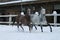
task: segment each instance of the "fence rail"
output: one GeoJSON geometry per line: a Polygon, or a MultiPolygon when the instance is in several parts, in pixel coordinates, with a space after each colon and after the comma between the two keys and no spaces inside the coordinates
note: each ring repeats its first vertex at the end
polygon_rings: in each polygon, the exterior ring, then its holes
{"type": "Polygon", "coordinates": [[[9,17],[8,21],[9,20],[8,22],[0,22],[1,23],[8,23],[9,25],[13,22],[10,21],[12,21],[12,17],[18,16],[16,15],[0,15],[0,17],[9,17]]]}
{"type": "MultiPolygon", "coordinates": [[[[46,14],[46,16],[54,16],[54,23],[49,23],[52,25],[56,25],[54,26],[59,25],[60,25],[60,23],[57,23],[57,16],[60,16],[60,14],[46,14]]],[[[9,17],[9,21],[7,22],[0,22],[1,23],[8,23],[9,25],[12,24],[12,17],[18,16],[16,15],[0,15],[0,17],[9,17]]]]}

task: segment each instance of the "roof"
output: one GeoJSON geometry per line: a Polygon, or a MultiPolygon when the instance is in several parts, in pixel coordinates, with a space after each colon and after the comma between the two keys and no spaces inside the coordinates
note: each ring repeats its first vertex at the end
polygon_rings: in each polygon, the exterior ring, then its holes
{"type": "Polygon", "coordinates": [[[0,2],[0,5],[5,5],[9,4],[7,5],[11,4],[15,4],[20,3],[24,4],[31,3],[29,4],[34,3],[40,3],[49,2],[60,1],[60,0],[37,0],[39,1],[34,0],[32,1],[14,1],[4,2],[0,2]]]}

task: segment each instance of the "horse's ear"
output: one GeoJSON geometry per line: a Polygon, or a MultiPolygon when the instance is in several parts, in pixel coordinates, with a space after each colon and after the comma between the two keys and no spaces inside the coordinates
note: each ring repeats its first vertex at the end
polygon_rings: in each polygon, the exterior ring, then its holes
{"type": "Polygon", "coordinates": [[[42,8],[40,12],[43,14],[47,13],[46,12],[46,9],[42,8]]]}

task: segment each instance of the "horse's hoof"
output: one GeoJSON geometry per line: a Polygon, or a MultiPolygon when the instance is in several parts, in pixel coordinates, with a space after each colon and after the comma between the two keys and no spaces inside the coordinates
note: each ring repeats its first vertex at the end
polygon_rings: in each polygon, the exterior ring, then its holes
{"type": "Polygon", "coordinates": [[[42,30],[41,32],[43,32],[42,30]]]}

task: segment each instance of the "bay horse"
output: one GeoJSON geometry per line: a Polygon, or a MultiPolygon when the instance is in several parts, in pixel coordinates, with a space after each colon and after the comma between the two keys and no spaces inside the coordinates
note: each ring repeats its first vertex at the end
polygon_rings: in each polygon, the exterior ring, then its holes
{"type": "Polygon", "coordinates": [[[28,13],[24,14],[24,12],[20,12],[22,13],[19,13],[17,17],[16,17],[14,21],[13,19],[13,24],[14,24],[16,20],[17,24],[18,32],[19,30],[19,25],[23,30],[25,29],[21,26],[23,25],[21,24],[26,25],[29,27],[29,31],[31,32],[32,28],[30,17],[28,13]]]}

